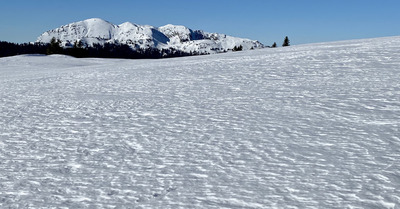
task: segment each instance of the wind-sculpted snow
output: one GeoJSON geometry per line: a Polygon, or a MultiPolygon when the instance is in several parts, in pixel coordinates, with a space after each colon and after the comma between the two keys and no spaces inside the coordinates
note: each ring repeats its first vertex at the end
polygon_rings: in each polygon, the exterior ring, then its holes
{"type": "Polygon", "coordinates": [[[400,37],[376,39],[329,43],[174,59],[149,60],[78,59],[62,56],[19,56],[0,59],[0,208],[396,208],[400,208],[400,37]]]}

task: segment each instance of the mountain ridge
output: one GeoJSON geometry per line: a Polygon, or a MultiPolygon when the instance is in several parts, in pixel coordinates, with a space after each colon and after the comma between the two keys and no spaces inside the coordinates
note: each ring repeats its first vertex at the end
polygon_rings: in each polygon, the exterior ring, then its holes
{"type": "Polygon", "coordinates": [[[60,40],[63,47],[71,47],[76,41],[80,41],[87,46],[92,46],[95,44],[103,45],[107,43],[116,44],[125,44],[129,46],[134,50],[153,49],[171,49],[188,53],[209,54],[224,52],[231,50],[235,47],[242,46],[243,50],[255,49],[264,47],[264,45],[258,41],[230,36],[218,33],[211,33],[200,30],[193,30],[185,26],[168,24],[164,26],[158,27],[147,25],[143,25],[127,22],[117,25],[99,18],[93,18],[85,20],[71,23],[52,30],[46,31],[37,38],[36,43],[50,43],[51,39],[55,38],[60,40]]]}

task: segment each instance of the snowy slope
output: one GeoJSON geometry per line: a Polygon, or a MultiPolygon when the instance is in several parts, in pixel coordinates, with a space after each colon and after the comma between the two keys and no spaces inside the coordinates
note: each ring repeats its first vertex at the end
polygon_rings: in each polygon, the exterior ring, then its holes
{"type": "Polygon", "coordinates": [[[300,208],[387,208],[398,209],[400,205],[400,37],[385,38],[327,43],[175,59],[155,60],[79,59],[63,56],[20,56],[0,58],[0,208],[300,208]]]}
{"type": "Polygon", "coordinates": [[[116,26],[106,21],[96,18],[62,26],[59,28],[43,33],[37,40],[37,42],[46,43],[50,43],[50,41],[53,37],[57,39],[61,40],[63,45],[73,45],[76,40],[81,41],[90,45],[94,43],[104,43],[113,39],[114,39],[114,33],[116,26]]]}
{"type": "Polygon", "coordinates": [[[233,37],[215,33],[209,33],[198,30],[194,31],[183,26],[168,25],[157,28],[151,26],[134,24],[127,22],[120,25],[114,25],[101,19],[95,18],[64,25],[59,28],[48,31],[38,37],[37,42],[44,43],[49,43],[53,37],[57,39],[61,40],[63,46],[71,46],[77,41],[81,41],[88,45],[110,43],[121,43],[130,45],[134,49],[140,48],[145,49],[151,48],[164,49],[171,48],[186,52],[211,53],[223,52],[232,49],[236,46],[242,45],[244,50],[262,48],[264,47],[260,42],[247,39],[233,37]]]}

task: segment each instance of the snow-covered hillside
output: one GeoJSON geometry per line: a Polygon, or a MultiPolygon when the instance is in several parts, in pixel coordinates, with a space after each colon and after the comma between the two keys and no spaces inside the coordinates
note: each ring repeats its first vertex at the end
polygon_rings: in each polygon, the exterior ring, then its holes
{"type": "Polygon", "coordinates": [[[77,41],[81,41],[85,44],[90,46],[94,44],[115,43],[127,44],[134,49],[147,49],[151,48],[162,49],[167,49],[171,48],[188,53],[193,52],[201,54],[216,53],[231,50],[235,47],[243,46],[243,50],[261,48],[265,47],[260,42],[247,39],[239,38],[216,33],[209,33],[198,30],[194,31],[183,26],[168,25],[158,28],[151,26],[134,24],[127,22],[120,25],[116,25],[98,18],[95,18],[69,24],[56,29],[45,32],[37,39],[37,42],[44,43],[49,43],[53,37],[60,40],[63,46],[72,46],[77,41]]]}
{"type": "MultiPolygon", "coordinates": [[[[156,60],[79,59],[63,56],[20,56],[0,58],[0,208],[300,208],[400,208],[400,37],[385,38],[326,43],[174,59],[156,60]]],[[[101,34],[105,38],[112,36],[101,34]]]]}

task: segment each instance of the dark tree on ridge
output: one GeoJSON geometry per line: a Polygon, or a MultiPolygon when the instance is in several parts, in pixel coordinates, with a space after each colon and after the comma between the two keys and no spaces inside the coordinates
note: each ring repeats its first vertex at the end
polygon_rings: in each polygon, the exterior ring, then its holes
{"type": "Polygon", "coordinates": [[[290,41],[288,37],[289,36],[286,36],[282,45],[283,47],[290,46],[290,41]]]}

